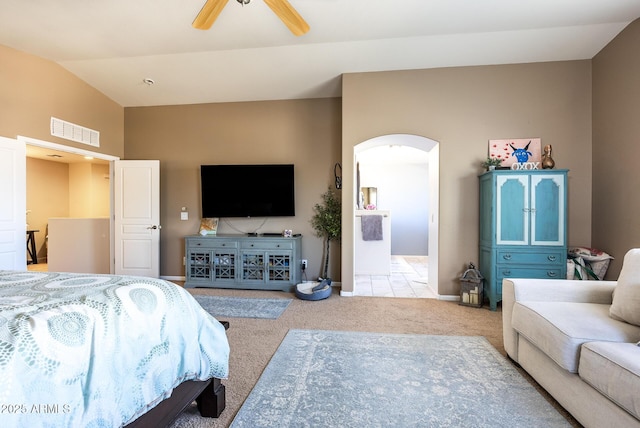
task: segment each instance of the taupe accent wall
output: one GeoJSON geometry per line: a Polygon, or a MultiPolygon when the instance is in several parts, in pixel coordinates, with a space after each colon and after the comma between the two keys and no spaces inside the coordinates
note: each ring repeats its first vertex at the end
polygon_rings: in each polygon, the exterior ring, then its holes
{"type": "Polygon", "coordinates": [[[440,149],[439,275],[438,294],[456,296],[459,292],[459,277],[470,262],[478,263],[478,175],[483,171],[479,164],[488,154],[488,139],[540,137],[543,144],[551,144],[557,168],[569,169],[569,215],[568,240],[570,245],[583,245],[591,242],[591,61],[577,61],[388,72],[347,74],[343,76],[343,117],[342,150],[344,167],[342,265],[343,291],[351,291],[353,286],[353,238],[353,200],[353,152],[356,145],[373,137],[390,134],[414,134],[438,141],[440,149]]]}
{"type": "MultiPolygon", "coordinates": [[[[124,109],[112,100],[53,62],[0,45],[0,135],[10,138],[22,136],[120,157],[124,155],[124,109]],[[52,116],[100,131],[100,148],[50,136],[50,120],[52,116]]],[[[47,218],[54,216],[69,216],[69,165],[29,159],[27,165],[27,208],[32,211],[27,220],[32,228],[40,230],[36,237],[38,256],[44,258],[47,254],[45,242],[47,218]]],[[[104,212],[104,202],[100,202],[102,212],[104,212]]]]}
{"type": "Polygon", "coordinates": [[[124,155],[124,108],[60,66],[50,61],[0,45],[0,135],[10,138],[15,138],[20,135],[119,157],[124,155]],[[100,144],[99,148],[51,136],[50,129],[51,116],[83,126],[100,131],[100,144]]]}
{"type": "MultiPolygon", "coordinates": [[[[129,108],[125,108],[125,159],[159,159],[161,174],[161,276],[183,276],[184,236],[197,233],[200,225],[200,164],[252,164],[269,163],[294,164],[295,180],[296,216],[263,219],[224,219],[218,228],[218,233],[279,232],[289,229],[302,234],[302,257],[309,260],[308,279],[317,278],[321,269],[323,241],[315,235],[310,223],[314,205],[320,201],[321,194],[334,184],[334,165],[340,161],[341,133],[341,100],[337,98],[325,99],[231,103],[129,108]],[[189,213],[189,221],[180,221],[181,207],[186,207],[189,213]]],[[[332,247],[331,278],[340,280],[340,247],[335,243],[332,247]]],[[[259,181],[254,187],[246,190],[246,197],[261,191],[259,181]]]]}
{"type": "Polygon", "coordinates": [[[640,222],[637,217],[640,212],[640,170],[640,20],[636,20],[624,30],[593,59],[593,103],[594,107],[593,122],[593,202],[592,206],[593,226],[593,246],[602,249],[616,257],[608,268],[607,279],[617,279],[622,265],[623,257],[629,249],[640,247],[640,222]]]}
{"type": "Polygon", "coordinates": [[[269,220],[262,226],[249,219],[222,225],[222,231],[248,230],[275,231],[288,227],[304,235],[303,255],[310,263],[309,276],[318,276],[322,245],[309,225],[313,205],[333,179],[333,164],[342,161],[344,222],[342,252],[333,250],[332,277],[342,280],[344,291],[353,291],[353,185],[353,149],[358,143],[381,135],[406,133],[427,137],[439,142],[440,162],[439,294],[456,295],[459,289],[458,277],[468,262],[478,260],[478,204],[477,177],[490,138],[541,137],[543,144],[552,144],[557,167],[569,169],[569,244],[598,247],[615,256],[607,278],[617,277],[625,251],[640,244],[640,227],[634,217],[640,204],[635,195],[640,183],[636,159],[640,125],[636,117],[640,107],[640,23],[636,20],[592,60],[352,74],[343,75],[343,98],[134,108],[125,109],[52,62],[0,46],[0,135],[14,138],[21,135],[81,148],[87,147],[49,136],[49,118],[53,116],[101,131],[102,145],[99,152],[128,159],[159,159],[161,163],[162,232],[161,275],[182,276],[183,235],[197,232],[200,214],[198,166],[204,163],[294,163],[296,167],[297,217],[269,220]],[[188,207],[190,221],[179,221],[181,206],[188,207]]]}

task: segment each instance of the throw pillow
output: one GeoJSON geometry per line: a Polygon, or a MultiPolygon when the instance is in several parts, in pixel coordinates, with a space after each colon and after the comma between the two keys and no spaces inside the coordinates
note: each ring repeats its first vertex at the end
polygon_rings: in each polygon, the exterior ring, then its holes
{"type": "Polygon", "coordinates": [[[610,316],[617,320],[640,326],[640,249],[630,249],[625,255],[622,268],[619,276],[618,281],[613,293],[613,301],[610,310],[610,316]]]}

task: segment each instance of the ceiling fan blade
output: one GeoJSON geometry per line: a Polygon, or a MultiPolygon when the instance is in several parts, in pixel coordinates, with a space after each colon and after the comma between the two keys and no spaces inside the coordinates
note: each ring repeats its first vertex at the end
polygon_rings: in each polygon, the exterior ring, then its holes
{"type": "Polygon", "coordinates": [[[206,30],[210,29],[214,22],[228,2],[228,0],[207,0],[199,13],[196,17],[192,24],[194,28],[202,30],[206,30]]]}
{"type": "Polygon", "coordinates": [[[294,35],[299,36],[304,34],[309,31],[310,27],[307,23],[291,5],[287,0],[263,0],[291,31],[294,35]]]}

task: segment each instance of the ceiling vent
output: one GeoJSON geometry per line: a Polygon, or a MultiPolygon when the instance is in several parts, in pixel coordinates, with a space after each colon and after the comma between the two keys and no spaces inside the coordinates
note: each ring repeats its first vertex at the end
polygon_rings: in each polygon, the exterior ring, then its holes
{"type": "Polygon", "coordinates": [[[51,135],[65,139],[89,145],[96,147],[100,147],[99,139],[100,135],[99,131],[97,131],[68,122],[62,120],[51,116],[51,135]]]}

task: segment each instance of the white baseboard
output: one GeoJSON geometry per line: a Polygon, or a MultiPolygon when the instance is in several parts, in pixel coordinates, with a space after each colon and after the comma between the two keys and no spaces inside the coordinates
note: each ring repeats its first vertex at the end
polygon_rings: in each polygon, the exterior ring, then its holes
{"type": "MultiPolygon", "coordinates": [[[[460,296],[456,295],[438,295],[436,300],[451,301],[458,301],[460,300],[460,296]]],[[[344,291],[340,290],[340,296],[348,297],[352,297],[354,296],[354,292],[350,291],[344,291]]]]}
{"type": "Polygon", "coordinates": [[[160,279],[171,281],[182,281],[182,282],[186,281],[186,277],[184,276],[160,276],[160,279]]]}
{"type": "MultiPolygon", "coordinates": [[[[182,281],[182,282],[186,281],[186,277],[184,276],[160,276],[160,280],[161,279],[169,281],[182,281]]],[[[341,287],[341,282],[332,282],[331,286],[334,287],[341,287]]],[[[302,283],[315,283],[318,281],[302,281],[302,283]]]]}
{"type": "MultiPolygon", "coordinates": [[[[437,298],[438,300],[449,301],[460,301],[460,295],[438,295],[437,298]]],[[[182,282],[186,281],[185,276],[160,276],[160,278],[165,280],[172,281],[182,281],[182,282]]],[[[353,291],[346,291],[340,290],[340,296],[347,297],[353,297],[354,295],[353,291]]],[[[342,287],[341,282],[332,282],[331,287],[342,287]]],[[[315,282],[317,281],[303,281],[303,283],[308,283],[315,282]]]]}

